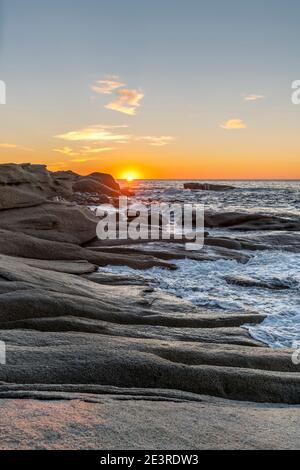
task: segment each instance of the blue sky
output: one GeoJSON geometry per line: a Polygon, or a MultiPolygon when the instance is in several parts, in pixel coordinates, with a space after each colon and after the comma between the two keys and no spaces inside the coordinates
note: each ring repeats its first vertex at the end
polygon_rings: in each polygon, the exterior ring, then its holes
{"type": "Polygon", "coordinates": [[[1,123],[0,136],[0,161],[44,161],[54,167],[70,166],[84,173],[96,165],[116,173],[119,167],[134,166],[145,176],[166,176],[169,167],[171,177],[182,173],[186,176],[220,177],[220,165],[228,167],[234,177],[258,177],[252,166],[262,165],[261,177],[267,176],[266,168],[274,167],[274,174],[270,170],[270,177],[300,177],[299,165],[300,143],[298,139],[300,108],[291,104],[291,82],[300,78],[300,35],[299,30],[300,2],[293,0],[229,1],[213,0],[110,1],[94,0],[2,0],[0,63],[0,78],[7,84],[7,105],[0,108],[1,123]],[[93,92],[93,84],[116,77],[124,88],[144,96],[133,106],[133,115],[106,106],[116,101],[119,87],[110,94],[93,92]],[[103,141],[92,140],[93,149],[84,141],[72,141],[55,137],[90,128],[90,126],[111,126],[110,132],[114,135],[116,126],[124,126],[121,133],[128,137],[117,145],[115,140],[108,140],[99,155],[91,150],[102,149],[103,141]],[[69,149],[65,154],[56,151],[65,147],[69,149]]]}

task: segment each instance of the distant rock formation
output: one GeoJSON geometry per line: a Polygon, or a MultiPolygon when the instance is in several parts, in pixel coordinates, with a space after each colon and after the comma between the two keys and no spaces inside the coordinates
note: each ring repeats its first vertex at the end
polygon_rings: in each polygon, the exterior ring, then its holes
{"type": "Polygon", "coordinates": [[[209,191],[224,191],[236,189],[235,187],[228,185],[219,184],[203,183],[185,183],[184,185],[184,189],[196,190],[209,191]]]}

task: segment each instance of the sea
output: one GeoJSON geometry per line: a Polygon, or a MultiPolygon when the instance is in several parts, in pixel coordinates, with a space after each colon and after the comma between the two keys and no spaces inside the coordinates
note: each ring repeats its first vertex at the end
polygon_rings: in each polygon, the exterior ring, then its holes
{"type": "MultiPolygon", "coordinates": [[[[174,260],[178,267],[176,271],[154,268],[140,272],[158,288],[168,291],[197,305],[215,310],[237,312],[257,312],[268,316],[260,325],[244,325],[252,337],[273,348],[293,348],[300,347],[300,253],[276,250],[250,252],[251,258],[247,264],[242,264],[232,260],[203,261],[183,260],[174,260]],[[280,290],[252,287],[244,287],[228,284],[224,278],[234,275],[250,277],[260,281],[282,281],[288,288],[280,290]]],[[[130,183],[137,202],[147,203],[162,202],[199,203],[204,204],[206,210],[265,214],[272,215],[300,217],[300,181],[220,181],[216,183],[232,185],[237,189],[226,191],[192,191],[183,189],[184,182],[195,182],[191,180],[140,180],[130,183]]],[[[209,231],[211,235],[223,235],[231,237],[245,236],[245,232],[213,229],[209,231]]],[[[115,272],[133,272],[129,267],[110,267],[103,269],[115,272]]],[[[251,232],[251,237],[262,234],[262,232],[251,232]]],[[[263,234],[271,233],[264,230],[263,234]]]]}

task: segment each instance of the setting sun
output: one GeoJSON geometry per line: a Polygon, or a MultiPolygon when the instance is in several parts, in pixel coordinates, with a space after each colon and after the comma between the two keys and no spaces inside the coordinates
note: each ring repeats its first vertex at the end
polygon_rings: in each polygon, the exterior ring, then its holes
{"type": "Polygon", "coordinates": [[[136,171],[132,170],[127,170],[122,173],[120,178],[127,181],[129,183],[133,182],[135,180],[140,178],[138,177],[140,177],[136,171]]]}

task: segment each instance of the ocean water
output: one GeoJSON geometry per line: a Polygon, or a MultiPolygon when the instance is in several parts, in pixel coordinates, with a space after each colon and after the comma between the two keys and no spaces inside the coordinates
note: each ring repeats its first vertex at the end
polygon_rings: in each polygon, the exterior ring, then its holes
{"type": "MultiPolygon", "coordinates": [[[[254,212],[266,214],[277,214],[282,216],[295,215],[300,215],[300,181],[216,181],[210,181],[213,183],[225,184],[235,186],[235,190],[218,192],[214,191],[197,191],[183,190],[184,183],[189,182],[197,182],[197,180],[141,180],[133,183],[131,188],[135,190],[137,200],[146,202],[153,201],[196,203],[203,203],[208,209],[227,212],[231,211],[254,212]]],[[[211,182],[207,179],[205,182],[211,182]]]]}
{"type": "MultiPolygon", "coordinates": [[[[170,272],[156,267],[141,273],[151,279],[154,286],[173,293],[198,305],[220,310],[244,312],[253,311],[267,315],[267,319],[262,324],[253,326],[245,325],[253,337],[274,348],[288,348],[300,343],[300,254],[276,250],[251,252],[251,260],[246,264],[240,264],[235,261],[223,260],[204,262],[189,260],[176,260],[178,270],[170,272]],[[288,288],[280,290],[252,287],[242,287],[227,283],[225,276],[248,276],[259,281],[272,281],[284,283],[288,288]]],[[[147,203],[156,201],[173,202],[205,203],[205,209],[220,211],[229,211],[252,212],[285,216],[300,216],[300,181],[225,181],[221,183],[234,185],[237,189],[225,192],[196,192],[182,189],[184,181],[147,180],[135,182],[133,188],[136,193],[136,200],[147,203]]],[[[213,230],[213,235],[237,236],[236,232],[213,230]]],[[[127,272],[132,270],[124,267],[108,267],[110,271],[127,272]]]]}

